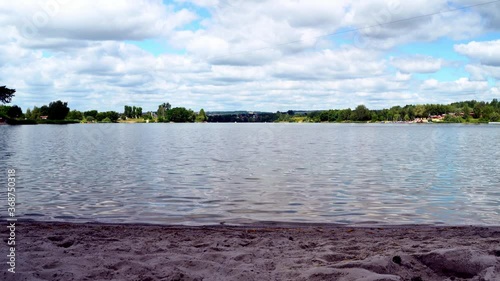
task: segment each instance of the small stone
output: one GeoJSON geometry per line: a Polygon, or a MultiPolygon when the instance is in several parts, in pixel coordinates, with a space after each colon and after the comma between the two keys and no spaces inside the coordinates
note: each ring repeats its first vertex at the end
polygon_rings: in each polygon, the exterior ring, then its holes
{"type": "Polygon", "coordinates": [[[394,256],[392,259],[393,262],[399,265],[401,265],[402,260],[400,256],[394,256]]]}

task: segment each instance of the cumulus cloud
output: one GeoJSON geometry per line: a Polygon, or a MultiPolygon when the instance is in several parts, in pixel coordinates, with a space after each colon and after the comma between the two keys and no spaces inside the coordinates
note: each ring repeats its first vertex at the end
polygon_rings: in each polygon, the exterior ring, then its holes
{"type": "Polygon", "coordinates": [[[25,38],[31,40],[57,38],[84,40],[140,40],[165,34],[196,19],[196,14],[187,10],[174,11],[173,6],[165,6],[160,0],[143,0],[89,1],[79,0],[75,1],[59,0],[40,1],[33,0],[1,2],[0,9],[4,15],[3,21],[15,26],[20,34],[25,38]]]}
{"type": "Polygon", "coordinates": [[[468,57],[473,60],[476,60],[485,65],[496,66],[500,66],[500,40],[495,40],[493,41],[489,41],[479,42],[473,41],[466,44],[459,44],[454,46],[455,51],[468,57]]]}
{"type": "Polygon", "coordinates": [[[396,0],[392,1],[378,0],[372,1],[353,1],[350,10],[345,17],[345,23],[356,27],[361,28],[357,39],[360,45],[372,48],[388,49],[398,45],[413,42],[430,42],[440,38],[447,37],[454,39],[465,39],[480,34],[483,29],[480,15],[473,13],[465,13],[461,11],[448,12],[455,9],[449,6],[450,2],[442,0],[435,1],[425,0],[421,0],[406,2],[396,0]]]}
{"type": "Polygon", "coordinates": [[[392,58],[391,61],[392,65],[396,67],[399,70],[404,73],[433,73],[439,71],[443,67],[444,61],[443,59],[439,59],[428,56],[416,55],[415,56],[395,58],[392,58]]]}
{"type": "Polygon", "coordinates": [[[470,65],[466,65],[465,70],[470,73],[471,77],[471,79],[476,80],[486,80],[490,77],[496,79],[500,79],[500,67],[486,65],[476,64],[468,64],[470,65]]]}
{"type": "Polygon", "coordinates": [[[454,92],[458,94],[470,91],[483,91],[488,89],[488,84],[484,81],[473,81],[463,77],[453,81],[449,81],[441,82],[435,79],[429,79],[424,81],[421,86],[421,90],[436,90],[448,92],[454,92]]]}
{"type": "Polygon", "coordinates": [[[1,82],[19,91],[14,101],[25,108],[59,99],[68,101],[72,108],[122,111],[124,104],[139,104],[146,110],[155,110],[158,104],[168,101],[175,105],[208,110],[229,110],[240,109],[259,110],[316,109],[351,107],[361,104],[376,108],[413,103],[454,101],[458,99],[486,98],[498,93],[498,85],[494,86],[486,80],[500,78],[499,41],[478,42],[475,36],[487,33],[497,25],[493,11],[498,11],[497,5],[481,7],[451,12],[436,13],[472,3],[471,1],[419,0],[411,2],[375,0],[371,1],[239,0],[176,0],[165,3],[159,0],[76,1],[58,0],[37,1],[36,0],[0,2],[0,72],[1,82]],[[456,51],[472,61],[458,65],[470,73],[470,78],[449,77],[446,82],[432,76],[450,63],[438,55],[430,56],[398,52],[398,47],[424,42],[434,42],[441,38],[466,41],[442,52],[456,51]],[[152,40],[163,47],[166,51],[154,53],[148,51],[146,40],[152,40]],[[418,74],[426,74],[424,81],[418,74]]]}

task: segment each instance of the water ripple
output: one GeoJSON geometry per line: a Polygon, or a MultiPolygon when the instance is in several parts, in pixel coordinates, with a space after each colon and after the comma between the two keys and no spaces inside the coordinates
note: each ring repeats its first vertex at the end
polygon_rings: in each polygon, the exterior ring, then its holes
{"type": "MultiPolygon", "coordinates": [[[[500,129],[491,126],[433,125],[424,126],[328,124],[98,124],[58,126],[0,126],[0,169],[16,168],[18,212],[28,219],[47,220],[93,220],[111,222],[135,222],[201,224],[225,221],[280,221],[346,223],[382,223],[389,224],[412,223],[443,224],[497,224],[500,219],[500,193],[498,189],[500,160],[497,141],[500,137],[500,129]]],[[[6,199],[6,194],[1,192],[0,199],[6,199]]]]}

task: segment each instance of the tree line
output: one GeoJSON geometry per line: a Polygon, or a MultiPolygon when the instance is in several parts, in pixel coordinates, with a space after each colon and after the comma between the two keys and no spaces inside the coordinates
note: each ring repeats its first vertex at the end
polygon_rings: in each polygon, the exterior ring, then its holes
{"type": "Polygon", "coordinates": [[[249,113],[247,112],[235,114],[220,114],[208,116],[208,122],[388,122],[399,122],[421,120],[432,120],[437,117],[441,122],[454,123],[475,123],[500,122],[500,103],[498,99],[494,99],[490,102],[478,101],[473,100],[453,103],[447,105],[443,104],[424,104],[418,105],[394,106],[387,109],[371,110],[364,105],[359,105],[355,108],[308,111],[296,112],[290,109],[286,112],[266,113],[249,113]]]}
{"type": "Polygon", "coordinates": [[[453,103],[447,105],[439,104],[407,105],[403,107],[399,106],[395,106],[388,109],[374,110],[369,110],[366,106],[362,105],[357,106],[354,110],[349,109],[319,111],[311,112],[307,117],[308,121],[315,122],[345,122],[349,121],[360,122],[368,122],[391,121],[395,122],[402,121],[412,121],[416,119],[431,119],[436,116],[442,117],[444,122],[458,123],[469,122],[496,122],[500,121],[500,104],[496,98],[490,102],[478,101],[473,100],[453,103]]]}
{"type": "MultiPolygon", "coordinates": [[[[0,105],[0,117],[29,120],[46,120],[84,122],[115,122],[130,119],[150,120],[154,122],[174,122],[178,123],[191,122],[373,122],[390,121],[394,122],[411,121],[418,119],[432,119],[437,116],[444,122],[456,123],[471,122],[500,122],[500,102],[496,98],[490,102],[478,101],[474,100],[458,102],[447,104],[426,104],[399,106],[394,106],[388,109],[370,110],[364,105],[359,105],[353,109],[336,109],[298,112],[291,110],[284,112],[269,113],[263,112],[256,113],[242,112],[231,114],[206,114],[203,108],[198,113],[184,107],[174,107],[168,102],[159,105],[157,111],[143,112],[142,107],[125,105],[123,113],[119,113],[115,111],[104,111],[92,110],[86,111],[70,110],[68,103],[60,100],[51,102],[47,105],[39,107],[28,108],[24,114],[19,106],[0,105]]],[[[3,104],[10,103],[16,91],[5,86],[0,86],[0,100],[3,104]]]]}

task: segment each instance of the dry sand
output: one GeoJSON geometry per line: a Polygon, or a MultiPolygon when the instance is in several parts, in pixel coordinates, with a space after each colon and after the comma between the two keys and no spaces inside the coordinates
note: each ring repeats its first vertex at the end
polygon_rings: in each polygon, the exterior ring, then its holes
{"type": "MultiPolygon", "coordinates": [[[[7,280],[212,280],[373,280],[500,280],[500,227],[442,227],[420,226],[366,227],[352,227],[328,225],[304,225],[268,224],[241,227],[223,226],[198,227],[166,226],[22,222],[17,225],[17,257],[16,274],[9,273],[5,262],[1,263],[0,280],[7,280]]],[[[2,235],[5,242],[6,232],[3,226],[2,235]]]]}

